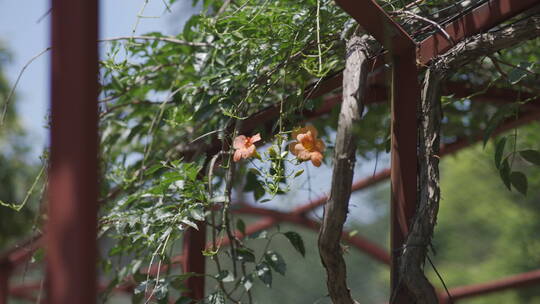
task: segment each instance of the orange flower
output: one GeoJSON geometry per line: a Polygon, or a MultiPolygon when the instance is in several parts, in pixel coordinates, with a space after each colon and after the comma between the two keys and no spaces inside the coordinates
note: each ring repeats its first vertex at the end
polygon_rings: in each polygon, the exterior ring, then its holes
{"type": "Polygon", "coordinates": [[[242,158],[246,159],[246,158],[254,156],[256,153],[256,148],[254,143],[261,140],[260,134],[258,133],[251,137],[247,137],[243,135],[238,136],[234,139],[233,144],[233,148],[236,150],[233,157],[233,161],[238,162],[242,158]]]}
{"type": "Polygon", "coordinates": [[[322,153],[325,149],[325,145],[321,139],[317,139],[317,130],[312,126],[307,126],[294,131],[293,130],[292,137],[296,138],[297,142],[292,142],[289,146],[290,151],[299,159],[303,161],[311,160],[314,166],[319,167],[321,164],[323,157],[322,153]]]}

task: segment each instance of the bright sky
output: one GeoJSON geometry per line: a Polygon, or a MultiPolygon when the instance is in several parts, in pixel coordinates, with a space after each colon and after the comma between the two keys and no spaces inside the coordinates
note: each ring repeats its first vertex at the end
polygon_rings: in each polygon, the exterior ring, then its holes
{"type": "MultiPolygon", "coordinates": [[[[33,57],[49,46],[49,31],[50,15],[46,15],[50,7],[50,1],[10,0],[0,0],[0,45],[8,49],[12,55],[12,61],[8,66],[2,67],[8,78],[13,84],[24,65],[33,57]]],[[[25,71],[18,85],[16,92],[16,105],[25,127],[29,133],[30,141],[32,145],[32,158],[36,160],[44,146],[48,141],[48,133],[44,127],[49,103],[49,54],[45,54],[34,61],[25,71]]],[[[141,18],[136,29],[136,35],[154,31],[161,31],[166,34],[174,35],[180,31],[183,24],[189,16],[199,9],[191,6],[192,0],[178,0],[172,9],[173,14],[167,13],[164,3],[170,0],[149,0],[144,9],[143,16],[161,18],[141,18]]],[[[127,35],[131,35],[137,21],[137,16],[145,4],[145,0],[102,0],[100,4],[100,37],[109,37],[127,35]]]]}

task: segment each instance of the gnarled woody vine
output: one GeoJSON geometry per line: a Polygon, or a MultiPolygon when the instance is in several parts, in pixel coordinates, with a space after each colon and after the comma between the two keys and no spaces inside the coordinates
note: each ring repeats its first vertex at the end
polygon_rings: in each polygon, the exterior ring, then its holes
{"type": "Polygon", "coordinates": [[[366,54],[366,39],[354,35],[347,43],[345,69],[343,73],[343,101],[341,107],[338,124],[333,162],[333,171],[331,189],[329,199],[325,206],[323,220],[319,235],[318,245],[321,259],[327,273],[327,285],[330,297],[334,303],[340,303],[349,304],[356,303],[352,298],[346,282],[346,267],[340,242],[343,225],[346,220],[356,157],[356,141],[353,134],[354,124],[359,121],[363,110],[363,100],[365,96],[365,89],[367,85],[368,61],[366,54]]]}

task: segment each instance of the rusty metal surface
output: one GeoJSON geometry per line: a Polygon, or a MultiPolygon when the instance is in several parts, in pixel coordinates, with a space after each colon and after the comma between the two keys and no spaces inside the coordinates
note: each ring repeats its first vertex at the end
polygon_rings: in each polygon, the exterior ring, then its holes
{"type": "Polygon", "coordinates": [[[98,0],[52,0],[52,38],[51,129],[51,142],[48,197],[48,221],[46,225],[46,251],[47,273],[46,280],[47,302],[57,304],[70,303],[87,304],[95,304],[97,287],[96,278],[97,246],[96,239],[98,201],[98,167],[97,156],[98,152],[97,119],[98,75],[98,0]]]}
{"type": "MultiPolygon", "coordinates": [[[[444,27],[445,30],[456,43],[475,34],[486,31],[503,22],[536,5],[540,4],[539,0],[490,0],[470,12],[444,27]]],[[[420,64],[425,65],[429,63],[433,57],[442,54],[451,48],[453,44],[440,32],[438,32],[419,43],[417,54],[418,60],[420,64]]]]}

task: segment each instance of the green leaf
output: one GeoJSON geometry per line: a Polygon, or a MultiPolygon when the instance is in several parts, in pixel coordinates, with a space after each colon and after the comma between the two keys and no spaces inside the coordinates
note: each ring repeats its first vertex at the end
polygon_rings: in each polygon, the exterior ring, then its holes
{"type": "Polygon", "coordinates": [[[217,290],[217,291],[209,295],[209,303],[212,304],[225,304],[225,298],[221,290],[217,290]]]}
{"type": "Polygon", "coordinates": [[[253,253],[253,252],[246,248],[236,248],[235,251],[236,259],[243,262],[255,262],[255,256],[253,253]]]}
{"type": "Polygon", "coordinates": [[[303,175],[304,169],[302,169],[298,171],[294,174],[294,178],[295,178],[301,175],[302,173],[303,175]]]}
{"type": "Polygon", "coordinates": [[[518,106],[517,104],[509,104],[502,107],[498,108],[497,112],[490,118],[484,131],[483,143],[484,148],[489,139],[500,124],[508,117],[512,116],[515,112],[518,106]]]}
{"type": "Polygon", "coordinates": [[[268,236],[268,232],[265,230],[260,230],[262,231],[258,231],[250,235],[249,238],[254,239],[266,239],[268,236]]]}
{"type": "Polygon", "coordinates": [[[198,228],[197,224],[190,220],[186,218],[185,218],[181,220],[182,223],[197,230],[198,230],[198,228]]]}
{"type": "Polygon", "coordinates": [[[42,261],[45,255],[45,252],[43,248],[41,247],[34,252],[31,259],[31,263],[34,263],[42,261]]]}
{"type": "Polygon", "coordinates": [[[495,151],[494,159],[496,168],[499,169],[500,167],[502,158],[504,151],[505,146],[507,141],[507,137],[502,137],[497,141],[495,151]]]}
{"type": "Polygon", "coordinates": [[[157,164],[152,166],[143,172],[145,176],[150,176],[154,174],[157,171],[163,168],[164,168],[162,164],[157,164]]]}
{"type": "Polygon", "coordinates": [[[282,257],[281,255],[274,251],[267,251],[264,256],[264,258],[267,264],[273,268],[274,270],[282,275],[285,275],[287,266],[285,261],[282,257]]]}
{"type": "Polygon", "coordinates": [[[522,150],[524,151],[519,151],[520,156],[527,161],[535,165],[536,165],[540,166],[540,151],[534,150],[522,150]]]}
{"type": "Polygon", "coordinates": [[[265,188],[261,186],[254,189],[254,199],[257,201],[261,198],[266,194],[265,188]]]}
{"type": "Polygon", "coordinates": [[[244,235],[247,233],[245,231],[246,227],[245,222],[241,219],[238,219],[236,225],[237,229],[244,235]]]}
{"type": "Polygon", "coordinates": [[[292,231],[289,231],[284,233],[284,234],[288,239],[296,250],[304,257],[305,257],[305,248],[303,240],[301,236],[296,232],[292,231]]]}
{"type": "Polygon", "coordinates": [[[205,219],[205,214],[204,210],[202,206],[197,206],[189,211],[192,218],[198,221],[204,221],[205,219]]]}
{"type": "Polygon", "coordinates": [[[508,189],[509,190],[511,190],[510,171],[510,167],[508,162],[508,158],[505,158],[502,162],[500,167],[499,169],[499,173],[502,180],[508,189]]]}
{"type": "Polygon", "coordinates": [[[161,300],[166,298],[168,294],[168,288],[166,284],[159,284],[159,285],[155,287],[153,296],[158,300],[161,300]]]}
{"type": "Polygon", "coordinates": [[[510,174],[510,179],[513,186],[521,193],[526,196],[527,192],[528,185],[527,178],[524,173],[517,171],[515,171],[510,174]]]}
{"type": "Polygon", "coordinates": [[[252,288],[253,284],[253,279],[252,275],[247,275],[249,276],[242,277],[242,278],[241,282],[245,290],[248,291],[252,288]]]}
{"type": "Polygon", "coordinates": [[[25,197],[23,201],[20,204],[6,203],[0,200],[0,206],[4,206],[12,209],[18,212],[19,211],[25,206],[33,192],[34,192],[34,189],[43,175],[45,171],[45,166],[43,166],[40,170],[33,183],[27,192],[25,197]]]}
{"type": "Polygon", "coordinates": [[[143,293],[146,289],[149,282],[147,281],[143,281],[136,287],[135,288],[133,291],[134,295],[143,293]]]}
{"type": "Polygon", "coordinates": [[[232,273],[231,273],[227,270],[222,270],[219,274],[214,277],[219,281],[226,282],[232,282],[234,281],[234,277],[232,273]]]}
{"type": "Polygon", "coordinates": [[[272,273],[270,267],[264,262],[259,264],[256,267],[256,273],[259,278],[264,284],[266,286],[270,288],[272,284],[272,273]]]}
{"type": "Polygon", "coordinates": [[[528,75],[527,70],[534,64],[531,62],[521,62],[518,66],[518,67],[511,70],[508,74],[508,79],[511,84],[516,84],[528,75]]]}

